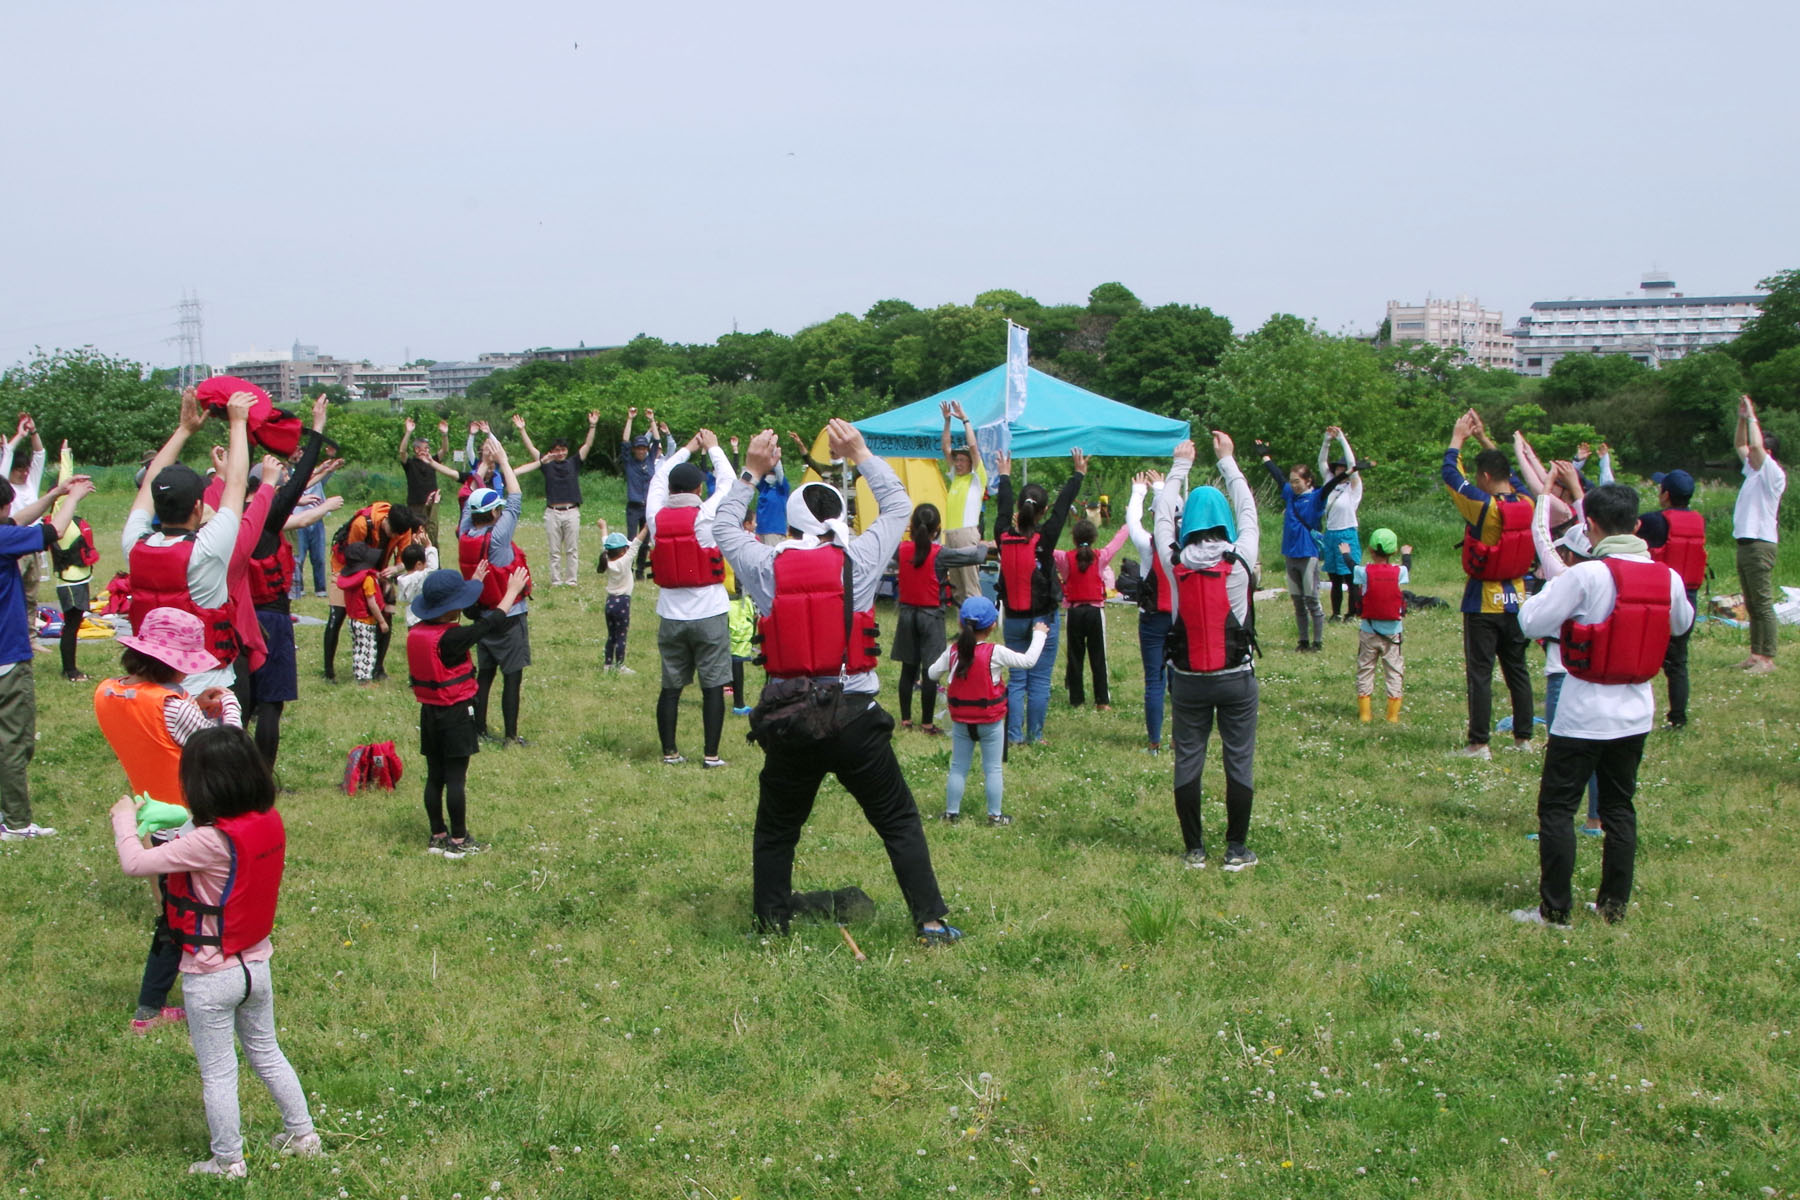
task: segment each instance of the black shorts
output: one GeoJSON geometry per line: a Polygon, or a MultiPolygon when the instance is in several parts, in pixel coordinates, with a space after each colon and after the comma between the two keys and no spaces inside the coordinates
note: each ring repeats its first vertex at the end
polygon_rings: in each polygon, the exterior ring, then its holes
{"type": "Polygon", "coordinates": [[[479,669],[486,670],[494,666],[502,675],[522,670],[531,664],[528,622],[528,613],[522,613],[505,619],[498,631],[483,637],[477,644],[477,664],[479,669]]]}
{"type": "Polygon", "coordinates": [[[479,741],[472,700],[449,706],[420,704],[420,750],[422,755],[446,758],[472,757],[479,752],[479,741]]]}

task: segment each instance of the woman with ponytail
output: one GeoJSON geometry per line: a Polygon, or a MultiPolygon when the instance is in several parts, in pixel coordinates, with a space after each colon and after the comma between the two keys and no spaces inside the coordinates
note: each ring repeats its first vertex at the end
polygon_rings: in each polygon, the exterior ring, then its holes
{"type": "Polygon", "coordinates": [[[1015,671],[1009,678],[1007,737],[1012,744],[1041,743],[1060,630],[1061,583],[1056,568],[1054,548],[1085,478],[1088,460],[1079,448],[1071,450],[1073,471],[1052,502],[1041,484],[1026,484],[1019,492],[1015,511],[1009,455],[997,455],[997,541],[1001,566],[999,586],[1005,646],[1023,654],[1030,645],[1032,625],[1041,622],[1047,626],[1046,644],[1035,665],[1026,671],[1015,671]]]}
{"type": "Polygon", "coordinates": [[[1065,676],[1071,707],[1084,705],[1084,658],[1093,675],[1096,711],[1111,711],[1107,668],[1103,606],[1111,581],[1110,563],[1122,547],[1130,531],[1123,524],[1105,547],[1096,550],[1097,529],[1093,522],[1084,518],[1070,528],[1075,549],[1055,552],[1066,604],[1070,649],[1065,676]]]}
{"type": "Polygon", "coordinates": [[[943,732],[934,723],[938,687],[934,680],[925,676],[924,668],[944,653],[946,644],[943,611],[944,598],[947,591],[946,572],[957,567],[977,565],[986,559],[990,546],[981,543],[955,548],[940,545],[941,517],[936,506],[925,502],[914,509],[909,528],[909,540],[902,542],[898,553],[899,579],[896,630],[891,656],[900,667],[899,684],[900,729],[913,729],[912,706],[914,687],[922,683],[920,730],[935,736],[943,732]]]}
{"type": "Polygon", "coordinates": [[[1001,739],[1007,711],[1007,687],[1002,678],[1002,670],[1028,671],[1036,665],[1050,628],[1043,621],[1033,623],[1029,648],[1022,654],[989,641],[999,616],[996,606],[982,595],[967,599],[959,610],[960,632],[955,646],[944,650],[928,669],[933,681],[949,676],[947,688],[952,726],[952,757],[946,792],[945,821],[957,822],[975,747],[980,744],[989,825],[1010,825],[1013,819],[1002,812],[1004,748],[1001,739]]]}

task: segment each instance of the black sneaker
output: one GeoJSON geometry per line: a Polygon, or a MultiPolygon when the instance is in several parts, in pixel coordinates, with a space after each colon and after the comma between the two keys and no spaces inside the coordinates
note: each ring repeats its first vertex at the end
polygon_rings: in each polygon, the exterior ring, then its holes
{"type": "Polygon", "coordinates": [[[430,834],[428,841],[427,852],[434,854],[444,854],[451,843],[447,832],[430,834]]]}
{"type": "Polygon", "coordinates": [[[1207,854],[1203,848],[1186,852],[1183,859],[1185,869],[1197,870],[1207,868],[1207,854]]]}
{"type": "Polygon", "coordinates": [[[515,735],[504,739],[503,747],[529,748],[531,744],[527,739],[515,735]]]}
{"type": "Polygon", "coordinates": [[[958,823],[960,819],[960,812],[951,812],[945,811],[940,818],[943,822],[950,824],[958,823]]]}
{"type": "Polygon", "coordinates": [[[944,922],[940,922],[940,927],[935,929],[920,925],[917,930],[917,936],[920,943],[929,946],[949,945],[960,941],[964,935],[961,930],[944,922]]]}
{"type": "Polygon", "coordinates": [[[719,756],[714,755],[703,757],[701,765],[703,769],[714,769],[726,767],[729,764],[719,756]]]}
{"type": "Polygon", "coordinates": [[[1223,870],[1230,872],[1238,872],[1255,866],[1258,862],[1257,856],[1245,846],[1234,846],[1229,848],[1223,864],[1223,870]]]}
{"type": "Polygon", "coordinates": [[[1013,818],[1009,815],[1001,813],[987,815],[987,823],[991,826],[1010,826],[1013,822],[1013,818]]]}
{"type": "Polygon", "coordinates": [[[505,743],[505,739],[484,730],[478,734],[478,738],[481,743],[504,747],[505,743]]]}
{"type": "Polygon", "coordinates": [[[444,856],[448,859],[459,859],[466,856],[485,852],[490,848],[469,836],[461,841],[451,839],[447,841],[444,856]]]}

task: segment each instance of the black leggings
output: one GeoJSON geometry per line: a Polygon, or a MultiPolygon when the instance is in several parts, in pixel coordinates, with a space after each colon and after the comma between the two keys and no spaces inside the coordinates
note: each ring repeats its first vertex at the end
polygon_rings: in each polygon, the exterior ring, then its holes
{"type": "MultiPolygon", "coordinates": [[[[702,688],[703,729],[704,753],[706,757],[717,757],[723,728],[725,709],[722,686],[702,688]]],[[[659,695],[656,710],[657,729],[664,757],[678,754],[676,736],[681,688],[663,688],[659,695]]]]}
{"type": "Polygon", "coordinates": [[[391,624],[387,630],[377,633],[376,659],[372,678],[378,681],[388,678],[385,669],[385,659],[391,641],[392,629],[391,624]]]}
{"type": "Polygon", "coordinates": [[[285,702],[260,702],[255,706],[254,715],[256,725],[254,743],[270,770],[274,770],[280,742],[280,727],[285,702]]]}
{"type": "MultiPolygon", "coordinates": [[[[517,738],[520,706],[520,693],[523,668],[503,674],[502,680],[502,713],[505,738],[517,738]]],[[[475,716],[477,728],[481,734],[488,734],[487,712],[492,683],[499,670],[496,663],[478,669],[478,690],[475,702],[475,716]]]]}
{"type": "Polygon", "coordinates": [[[470,760],[468,756],[447,757],[429,753],[426,757],[426,777],[424,801],[432,835],[447,833],[459,840],[469,836],[466,824],[466,777],[470,760]],[[446,830],[444,809],[447,803],[449,824],[446,830]]]}
{"type": "Polygon", "coordinates": [[[323,637],[324,676],[329,680],[335,681],[335,658],[341,629],[346,620],[347,610],[341,606],[329,606],[323,637]]]}
{"type": "Polygon", "coordinates": [[[1330,574],[1331,588],[1331,610],[1334,617],[1341,615],[1344,593],[1348,590],[1349,600],[1348,616],[1360,618],[1362,611],[1362,588],[1353,582],[1353,574],[1330,574]]]}
{"type": "Polygon", "coordinates": [[[67,677],[77,674],[76,653],[80,627],[85,616],[85,610],[80,608],[69,608],[62,613],[63,627],[59,642],[62,670],[67,677]]]}
{"type": "MultiPolygon", "coordinates": [[[[899,711],[902,722],[910,722],[912,714],[912,697],[915,684],[919,682],[923,674],[918,663],[908,662],[901,665],[899,677],[899,711]]],[[[922,725],[932,726],[939,686],[924,675],[920,699],[922,725]]]]}
{"type": "Polygon", "coordinates": [[[145,961],[138,1001],[138,1007],[156,1009],[164,1007],[178,975],[182,950],[180,942],[171,934],[165,931],[160,919],[145,961]]]}
{"type": "Polygon", "coordinates": [[[1079,707],[1084,704],[1084,666],[1090,669],[1093,677],[1095,704],[1103,706],[1111,705],[1107,670],[1103,610],[1095,605],[1070,605],[1066,616],[1067,644],[1065,679],[1071,706],[1079,707]]]}

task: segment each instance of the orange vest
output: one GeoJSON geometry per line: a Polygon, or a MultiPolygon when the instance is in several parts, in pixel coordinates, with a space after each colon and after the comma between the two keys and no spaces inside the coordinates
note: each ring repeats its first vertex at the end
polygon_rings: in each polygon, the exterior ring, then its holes
{"type": "Polygon", "coordinates": [[[94,708],[101,729],[124,769],[133,792],[166,803],[187,807],[179,782],[180,747],[169,734],[164,717],[164,701],[184,693],[149,681],[130,684],[119,678],[104,680],[95,691],[94,708]]]}

